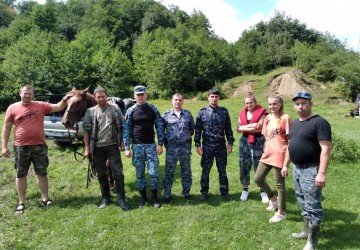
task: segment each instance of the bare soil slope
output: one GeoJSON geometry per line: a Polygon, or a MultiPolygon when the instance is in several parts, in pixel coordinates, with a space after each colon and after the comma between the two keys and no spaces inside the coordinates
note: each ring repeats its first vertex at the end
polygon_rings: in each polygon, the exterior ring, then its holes
{"type": "MultiPolygon", "coordinates": [[[[269,93],[276,92],[280,94],[285,97],[286,96],[291,97],[297,92],[303,90],[314,92],[320,89],[326,88],[325,86],[317,83],[312,83],[305,79],[301,71],[297,70],[292,70],[290,71],[273,76],[269,81],[267,85],[267,89],[263,90],[269,93]]],[[[247,81],[242,84],[234,91],[233,96],[237,97],[241,96],[245,96],[249,91],[252,91],[252,87],[253,81],[247,81]]]]}

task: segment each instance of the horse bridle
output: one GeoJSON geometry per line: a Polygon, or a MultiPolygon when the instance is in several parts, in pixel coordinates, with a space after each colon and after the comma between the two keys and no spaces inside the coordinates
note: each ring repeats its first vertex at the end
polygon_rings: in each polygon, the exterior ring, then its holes
{"type": "Polygon", "coordinates": [[[89,105],[89,101],[85,92],[84,101],[84,105],[81,111],[80,109],[80,112],[77,112],[70,110],[68,107],[65,111],[65,113],[75,114],[77,116],[75,120],[74,119],[74,124],[77,124],[80,120],[81,117],[80,116],[81,113],[85,113],[89,105]]]}
{"type": "MultiPolygon", "coordinates": [[[[84,105],[81,111],[77,113],[78,112],[73,111],[68,108],[65,111],[65,113],[76,114],[77,116],[75,120],[74,121],[74,125],[76,128],[75,138],[78,140],[78,134],[79,128],[78,124],[80,120],[81,117],[80,116],[81,113],[85,113],[87,109],[89,102],[89,101],[85,92],[84,101],[84,105]]],[[[70,143],[74,153],[74,157],[76,161],[80,162],[83,161],[86,157],[85,155],[77,151],[77,144],[74,144],[70,133],[70,129],[68,129],[68,135],[70,143]],[[77,155],[83,156],[82,157],[82,159],[80,161],[77,157],[77,155]]]]}

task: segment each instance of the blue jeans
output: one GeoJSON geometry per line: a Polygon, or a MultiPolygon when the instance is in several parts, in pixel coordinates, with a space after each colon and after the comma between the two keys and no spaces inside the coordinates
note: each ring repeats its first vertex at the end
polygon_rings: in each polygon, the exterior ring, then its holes
{"type": "Polygon", "coordinates": [[[317,187],[315,183],[315,179],[318,171],[318,165],[310,166],[303,168],[298,167],[294,164],[294,180],[295,192],[296,198],[302,210],[302,216],[309,218],[309,223],[312,225],[320,225],[323,219],[324,215],[323,209],[321,205],[322,195],[322,189],[317,187]]]}

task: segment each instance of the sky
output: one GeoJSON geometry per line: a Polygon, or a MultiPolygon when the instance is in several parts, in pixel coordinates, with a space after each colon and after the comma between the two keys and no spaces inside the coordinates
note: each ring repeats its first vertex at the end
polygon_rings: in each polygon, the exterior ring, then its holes
{"type": "MultiPolygon", "coordinates": [[[[342,41],[347,43],[347,47],[357,52],[360,52],[360,0],[156,0],[166,6],[174,5],[190,14],[195,10],[203,12],[209,20],[215,34],[223,38],[232,43],[238,40],[244,30],[248,29],[262,20],[266,22],[273,17],[275,11],[285,12],[285,14],[293,19],[298,19],[301,23],[305,23],[308,27],[323,33],[327,32],[342,41]]],[[[46,0],[36,0],[42,4],[46,0]]]]}
{"type": "Polygon", "coordinates": [[[190,14],[196,9],[204,13],[209,20],[215,34],[223,38],[232,43],[238,40],[243,31],[247,29],[261,21],[269,21],[274,15],[275,11],[285,12],[285,14],[293,19],[298,19],[301,23],[305,23],[308,28],[311,28],[323,33],[327,32],[342,41],[347,43],[348,47],[359,53],[360,33],[360,0],[261,0],[156,0],[166,6],[174,5],[190,14]]]}

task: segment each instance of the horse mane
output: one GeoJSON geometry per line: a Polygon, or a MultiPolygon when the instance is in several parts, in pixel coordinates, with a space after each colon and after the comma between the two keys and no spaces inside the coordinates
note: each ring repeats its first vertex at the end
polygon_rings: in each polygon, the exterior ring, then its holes
{"type": "Polygon", "coordinates": [[[85,94],[85,98],[88,100],[90,104],[89,107],[92,107],[96,105],[97,103],[95,99],[94,95],[90,94],[92,93],[86,92],[85,94]]]}

